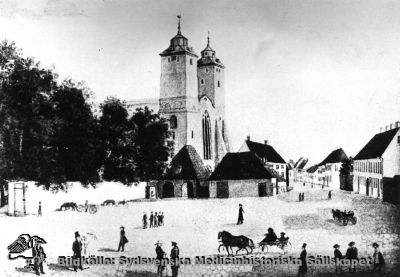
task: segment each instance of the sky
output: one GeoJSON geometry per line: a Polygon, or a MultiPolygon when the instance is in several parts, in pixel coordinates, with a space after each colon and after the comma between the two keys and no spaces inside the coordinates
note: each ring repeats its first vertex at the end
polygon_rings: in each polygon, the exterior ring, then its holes
{"type": "Polygon", "coordinates": [[[343,0],[299,1],[294,0],[254,1],[142,0],[0,0],[0,39],[13,40],[25,55],[34,57],[46,67],[54,67],[61,79],[69,77],[76,81],[84,81],[93,91],[98,102],[109,96],[116,96],[124,100],[159,97],[160,53],[167,48],[170,40],[177,32],[177,14],[182,14],[182,33],[189,39],[189,43],[198,54],[205,48],[207,35],[210,30],[211,46],[225,65],[226,109],[228,127],[234,150],[238,150],[248,134],[252,140],[262,142],[267,139],[286,161],[303,156],[309,158],[311,163],[319,163],[332,151],[341,146],[349,156],[354,156],[383,127],[400,119],[400,1],[359,1],[343,0]]]}

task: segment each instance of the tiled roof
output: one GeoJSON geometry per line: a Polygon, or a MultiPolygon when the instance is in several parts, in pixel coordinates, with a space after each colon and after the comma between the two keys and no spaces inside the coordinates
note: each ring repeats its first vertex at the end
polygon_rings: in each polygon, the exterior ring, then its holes
{"type": "Polygon", "coordinates": [[[210,172],[204,164],[201,158],[193,146],[189,145],[185,145],[173,158],[165,176],[165,179],[172,180],[206,180],[210,176],[210,172]]]}
{"type": "Polygon", "coordinates": [[[275,178],[274,173],[271,169],[266,168],[262,162],[254,153],[250,152],[239,152],[237,153],[227,153],[218,165],[210,176],[209,180],[236,180],[259,179],[268,179],[275,178]]]}
{"type": "Polygon", "coordinates": [[[307,170],[308,173],[313,173],[318,170],[319,165],[314,165],[309,168],[307,170]]]}
{"type": "Polygon", "coordinates": [[[246,139],[246,143],[250,151],[254,153],[259,157],[268,161],[266,162],[279,163],[286,163],[285,161],[277,152],[271,145],[260,143],[254,142],[246,139]]]}
{"type": "Polygon", "coordinates": [[[333,163],[337,163],[346,161],[348,158],[342,148],[338,148],[340,149],[335,150],[328,155],[319,165],[319,166],[333,163]]]}
{"type": "Polygon", "coordinates": [[[368,159],[381,158],[384,153],[391,142],[399,130],[400,128],[396,128],[391,130],[381,133],[375,135],[361,150],[354,158],[354,160],[361,160],[368,159]]]}

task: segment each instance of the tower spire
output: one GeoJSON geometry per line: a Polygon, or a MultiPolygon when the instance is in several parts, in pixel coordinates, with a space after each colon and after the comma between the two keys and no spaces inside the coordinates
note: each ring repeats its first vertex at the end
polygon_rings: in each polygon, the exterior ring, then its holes
{"type": "Polygon", "coordinates": [[[208,31],[207,42],[207,47],[210,47],[210,31],[208,31]]]}
{"type": "Polygon", "coordinates": [[[177,15],[178,21],[178,34],[181,35],[181,15],[177,15]]]}

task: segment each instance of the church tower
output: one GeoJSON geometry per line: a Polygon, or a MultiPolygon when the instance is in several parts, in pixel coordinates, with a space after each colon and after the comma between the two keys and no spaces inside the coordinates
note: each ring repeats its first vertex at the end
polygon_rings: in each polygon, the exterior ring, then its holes
{"type": "Polygon", "coordinates": [[[229,153],[229,140],[227,132],[225,117],[225,84],[224,73],[225,67],[221,61],[216,56],[216,52],[210,47],[210,38],[208,33],[206,48],[201,53],[201,57],[198,61],[197,65],[198,85],[198,95],[202,114],[203,146],[205,159],[210,158],[217,164],[228,151],[229,153]],[[209,123],[211,126],[212,131],[209,135],[207,131],[209,123]],[[212,118],[212,122],[208,122],[208,117],[212,118]],[[206,104],[206,101],[210,102],[208,108],[206,104]]]}
{"type": "Polygon", "coordinates": [[[196,138],[200,135],[194,132],[201,126],[198,120],[198,94],[197,71],[196,61],[198,57],[193,50],[188,44],[188,39],[182,35],[181,31],[180,16],[178,16],[178,32],[170,41],[169,47],[160,54],[161,60],[160,98],[159,99],[160,108],[159,110],[160,116],[170,120],[170,127],[172,138],[175,142],[174,155],[186,144],[197,145],[196,138]]]}

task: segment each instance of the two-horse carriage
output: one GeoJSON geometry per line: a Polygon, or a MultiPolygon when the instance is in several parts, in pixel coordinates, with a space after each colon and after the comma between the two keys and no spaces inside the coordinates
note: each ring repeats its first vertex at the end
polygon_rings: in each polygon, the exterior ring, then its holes
{"type": "MultiPolygon", "coordinates": [[[[224,247],[229,255],[233,255],[232,247],[237,247],[236,255],[241,250],[245,250],[247,254],[252,254],[255,247],[253,240],[243,235],[239,236],[235,236],[226,231],[222,231],[218,233],[218,239],[220,240],[220,244],[218,248],[218,252],[220,253],[220,247],[224,247]],[[231,253],[228,252],[230,247],[231,253]]],[[[261,241],[258,245],[260,252],[264,253],[265,248],[268,253],[272,247],[275,246],[282,250],[286,254],[291,246],[290,241],[289,243],[289,238],[282,240],[278,240],[270,242],[261,241]]]]}
{"type": "Polygon", "coordinates": [[[65,211],[69,210],[81,212],[85,211],[86,213],[87,211],[92,214],[93,214],[97,212],[97,206],[94,204],[88,204],[87,208],[86,210],[86,206],[82,204],[79,204],[79,205],[74,202],[66,202],[61,205],[61,207],[57,210],[61,211],[65,211]]]}
{"type": "Polygon", "coordinates": [[[343,226],[346,226],[349,222],[353,224],[354,226],[357,222],[357,218],[355,216],[353,211],[349,211],[347,212],[345,211],[343,212],[337,209],[332,209],[332,215],[334,220],[343,224],[343,226]]]}

